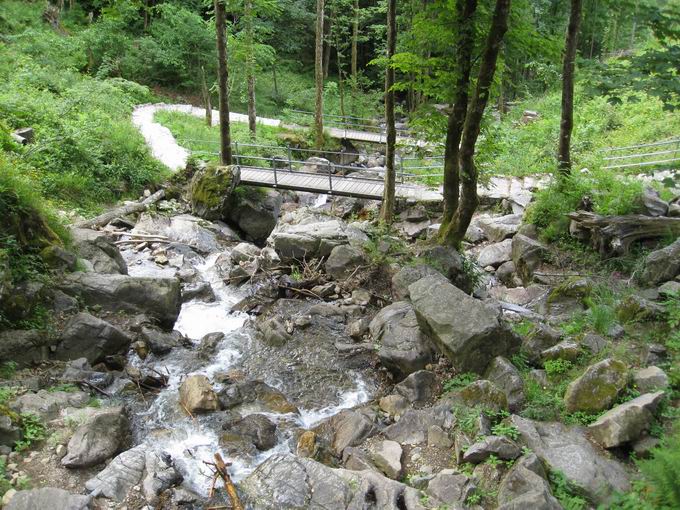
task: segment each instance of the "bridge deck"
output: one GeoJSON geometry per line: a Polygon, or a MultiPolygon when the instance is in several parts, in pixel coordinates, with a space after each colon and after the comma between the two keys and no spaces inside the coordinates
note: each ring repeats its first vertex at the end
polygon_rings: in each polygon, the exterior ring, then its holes
{"type": "MultiPolygon", "coordinates": [[[[317,174],[296,172],[290,172],[286,170],[277,170],[276,175],[272,169],[266,169],[250,167],[241,167],[241,184],[291,190],[378,200],[382,199],[384,187],[382,180],[361,179],[341,176],[317,174]]],[[[441,201],[443,196],[438,192],[418,185],[397,183],[395,193],[398,198],[407,199],[411,198],[421,201],[441,201]]]]}

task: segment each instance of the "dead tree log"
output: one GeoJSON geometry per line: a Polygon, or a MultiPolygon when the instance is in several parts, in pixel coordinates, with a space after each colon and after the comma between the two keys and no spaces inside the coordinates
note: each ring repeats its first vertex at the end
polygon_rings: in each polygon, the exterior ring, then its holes
{"type": "Polygon", "coordinates": [[[570,233],[582,241],[587,242],[605,258],[628,253],[633,243],[650,239],[656,239],[668,236],[680,236],[680,218],[662,217],[653,217],[642,215],[604,216],[589,212],[579,211],[567,215],[571,220],[570,233]]]}
{"type": "Polygon", "coordinates": [[[147,210],[149,206],[159,201],[165,196],[165,191],[162,189],[155,193],[140,202],[129,204],[109,211],[89,220],[86,220],[75,224],[76,227],[83,228],[90,228],[104,226],[117,217],[139,212],[147,210]]]}

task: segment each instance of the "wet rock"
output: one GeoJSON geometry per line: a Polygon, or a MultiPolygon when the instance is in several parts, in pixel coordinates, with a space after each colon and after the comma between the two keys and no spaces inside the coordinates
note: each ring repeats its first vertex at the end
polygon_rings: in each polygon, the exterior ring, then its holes
{"type": "Polygon", "coordinates": [[[428,483],[426,493],[446,505],[464,505],[470,495],[474,493],[476,486],[474,482],[467,476],[452,469],[444,469],[435,475],[428,483]]]}
{"type": "Polygon", "coordinates": [[[144,326],[141,330],[140,335],[148,346],[151,352],[158,356],[161,356],[167,354],[180,345],[189,345],[190,341],[185,338],[182,334],[175,330],[169,333],[164,332],[152,327],[144,326]]]}
{"type": "Polygon", "coordinates": [[[267,344],[275,346],[281,346],[288,342],[291,338],[290,334],[287,330],[284,321],[278,317],[273,317],[262,322],[258,323],[258,328],[264,339],[267,344]]]}
{"type": "Polygon", "coordinates": [[[498,356],[492,360],[487,369],[485,374],[485,378],[490,381],[498,388],[505,393],[507,400],[509,409],[514,412],[521,407],[525,400],[523,381],[518,369],[508,360],[502,356],[498,356]]]}
{"type": "Polygon", "coordinates": [[[129,423],[123,407],[115,407],[98,412],[77,428],[68,445],[67,454],[61,460],[62,465],[69,468],[80,468],[94,466],[112,457],[123,447],[129,436],[130,432],[129,423]]]}
{"type": "Polygon", "coordinates": [[[371,502],[371,508],[377,510],[393,510],[398,504],[409,510],[424,510],[425,506],[421,505],[419,491],[403,484],[389,479],[374,471],[353,471],[342,469],[333,469],[309,459],[299,458],[289,454],[277,454],[269,458],[239,485],[244,495],[245,503],[261,510],[286,510],[309,509],[344,510],[352,508],[364,508],[367,501],[371,502]]]}
{"type": "Polygon", "coordinates": [[[86,358],[79,358],[68,363],[61,377],[62,380],[67,381],[79,381],[83,380],[99,388],[105,388],[114,382],[114,375],[110,372],[102,372],[93,369],[86,358]]]}
{"type": "Polygon", "coordinates": [[[511,214],[499,217],[483,217],[478,220],[477,224],[484,232],[487,238],[493,242],[500,242],[507,238],[514,236],[521,225],[522,218],[522,214],[511,214]]]}
{"type": "Polygon", "coordinates": [[[376,428],[372,421],[363,414],[355,411],[342,411],[331,419],[331,427],[333,431],[332,449],[336,455],[341,456],[344,449],[350,446],[356,446],[362,443],[363,441],[377,432],[376,428]]]}
{"type": "Polygon", "coordinates": [[[409,292],[408,287],[412,284],[421,279],[428,276],[439,276],[443,279],[447,278],[438,271],[432,267],[425,264],[421,264],[413,266],[405,266],[398,271],[392,278],[392,294],[396,301],[401,301],[407,299],[409,296],[409,292]]]}
{"type": "Polygon", "coordinates": [[[537,323],[527,337],[523,339],[521,347],[521,352],[525,354],[530,361],[537,362],[540,358],[542,352],[554,346],[560,342],[562,338],[561,332],[543,323],[537,323]]]}
{"type": "Polygon", "coordinates": [[[526,285],[532,282],[534,273],[548,253],[548,249],[541,242],[523,235],[516,235],[512,241],[512,261],[514,262],[517,274],[526,285]]]}
{"type": "Polygon", "coordinates": [[[316,432],[309,430],[305,430],[300,436],[297,443],[296,452],[299,457],[311,458],[315,457],[318,450],[317,439],[316,432]]]}
{"type": "Polygon", "coordinates": [[[643,192],[642,197],[642,203],[645,211],[645,215],[655,217],[666,216],[668,212],[669,206],[667,202],[661,199],[658,191],[650,187],[646,187],[643,192]]]}
{"type": "Polygon", "coordinates": [[[230,409],[242,404],[255,404],[261,412],[282,413],[280,414],[294,413],[298,413],[298,408],[288,400],[282,392],[269,386],[261,380],[242,380],[240,381],[227,383],[221,391],[220,389],[219,398],[221,405],[224,409],[230,409]]]}
{"type": "Polygon", "coordinates": [[[360,341],[369,331],[369,327],[370,323],[368,318],[361,318],[350,323],[347,328],[347,333],[350,337],[356,341],[360,341]]]}
{"type": "Polygon", "coordinates": [[[147,212],[141,215],[135,227],[130,233],[135,234],[156,235],[165,237],[174,242],[167,247],[187,258],[196,258],[196,252],[204,254],[216,252],[220,250],[219,238],[227,238],[216,226],[200,218],[186,214],[170,216],[147,212]]]}
{"type": "Polygon", "coordinates": [[[181,404],[191,413],[204,413],[219,410],[219,400],[210,383],[207,377],[203,375],[189,375],[182,383],[179,390],[181,404]]]}
{"type": "Polygon", "coordinates": [[[461,370],[482,373],[490,361],[495,357],[501,355],[510,355],[518,350],[520,340],[501,320],[501,311],[492,309],[481,302],[469,296],[454,286],[436,277],[427,277],[411,285],[409,290],[418,322],[425,333],[432,338],[440,349],[449,359],[455,367],[461,370]]]}
{"type": "Polygon", "coordinates": [[[222,428],[227,432],[221,438],[221,442],[240,441],[244,440],[253,444],[258,450],[263,451],[270,449],[276,444],[276,424],[262,414],[250,414],[243,418],[236,421],[225,423],[222,428]]]}
{"type": "Polygon", "coordinates": [[[466,293],[471,293],[473,290],[471,281],[465,270],[461,256],[453,247],[435,246],[423,250],[417,255],[423,260],[428,261],[428,264],[435,268],[449,280],[454,285],[466,293]]]}
{"type": "Polygon", "coordinates": [[[680,238],[668,246],[652,252],[645,258],[643,268],[638,278],[640,282],[646,285],[658,285],[664,282],[672,280],[680,274],[680,238]]]}
{"type": "Polygon", "coordinates": [[[90,262],[93,271],[99,273],[121,274],[125,275],[128,274],[127,266],[118,248],[109,238],[105,233],[88,229],[75,228],[71,228],[70,233],[71,233],[72,245],[78,256],[90,262]]]}
{"type": "Polygon", "coordinates": [[[508,239],[503,241],[486,246],[478,255],[477,260],[478,265],[482,267],[490,266],[497,267],[506,262],[511,260],[512,256],[512,240],[508,239]]]}
{"type": "Polygon", "coordinates": [[[531,454],[518,461],[501,481],[498,492],[498,499],[499,509],[512,510],[534,509],[539,510],[562,510],[562,506],[551,493],[550,486],[546,479],[545,472],[536,455],[531,454]]]}
{"type": "Polygon", "coordinates": [[[220,332],[216,332],[212,333],[209,333],[200,339],[198,350],[201,355],[207,358],[214,354],[219,344],[225,337],[224,333],[220,332]]]}
{"type": "Polygon", "coordinates": [[[638,439],[644,432],[648,431],[654,419],[654,414],[665,392],[660,391],[655,393],[648,393],[617,406],[606,413],[587,428],[595,440],[605,448],[613,448],[638,439]]]}
{"type": "Polygon", "coordinates": [[[268,243],[279,255],[283,261],[308,259],[329,256],[334,247],[346,244],[359,247],[365,244],[368,240],[367,236],[362,231],[339,220],[330,220],[316,223],[292,224],[282,224],[269,236],[268,243]]]}
{"type": "Polygon", "coordinates": [[[659,390],[666,390],[669,386],[669,379],[666,373],[661,369],[655,366],[649,366],[649,367],[638,369],[633,374],[633,381],[637,389],[642,393],[647,393],[659,390]]]}
{"type": "Polygon", "coordinates": [[[366,263],[365,255],[361,249],[347,245],[341,245],[333,248],[325,264],[325,272],[336,280],[342,280],[352,275],[358,268],[366,263]]]}
{"type": "Polygon", "coordinates": [[[484,461],[493,455],[499,459],[506,460],[513,460],[521,455],[521,450],[513,441],[503,436],[487,436],[482,440],[475,443],[468,447],[463,454],[463,461],[477,464],[484,461]]]}
{"type": "Polygon", "coordinates": [[[615,491],[626,492],[629,488],[629,476],[623,465],[607,456],[593,446],[578,427],[569,427],[559,423],[546,423],[529,420],[515,415],[510,418],[510,423],[518,428],[520,435],[520,442],[529,448],[546,466],[549,470],[558,470],[590,499],[596,503],[606,503],[615,491]]]}
{"type": "Polygon", "coordinates": [[[90,398],[89,394],[80,391],[74,392],[69,392],[59,391],[49,392],[45,390],[40,390],[35,393],[27,393],[19,397],[11,404],[11,408],[20,414],[33,414],[46,421],[52,420],[57,417],[62,409],[68,407],[74,407],[78,408],[85,407],[90,398]]]}
{"type": "Polygon", "coordinates": [[[571,340],[562,340],[560,343],[541,352],[541,360],[544,362],[550,360],[555,360],[559,359],[563,360],[574,361],[578,358],[581,353],[580,345],[571,340]]]}
{"type": "Polygon", "coordinates": [[[381,362],[397,379],[401,379],[414,372],[422,369],[433,360],[434,348],[430,340],[420,329],[416,315],[412,305],[406,302],[396,302],[382,309],[370,323],[369,329],[374,342],[380,345],[378,353],[381,362]]]}
{"type": "Polygon", "coordinates": [[[98,305],[106,310],[114,312],[140,313],[155,317],[163,326],[172,327],[179,314],[181,304],[180,287],[179,279],[171,278],[134,277],[122,275],[111,275],[88,273],[75,273],[67,276],[60,285],[61,290],[72,296],[79,296],[90,306],[98,305]]]}
{"type": "Polygon", "coordinates": [[[608,344],[608,341],[603,337],[599,335],[592,333],[587,333],[581,341],[580,346],[588,350],[592,354],[597,354],[604,350],[608,344]]]}
{"type": "Polygon", "coordinates": [[[400,395],[393,394],[380,398],[379,405],[380,409],[392,417],[395,418],[401,417],[402,414],[410,408],[409,401],[400,395]]]}
{"type": "Polygon", "coordinates": [[[248,262],[253,260],[258,257],[261,253],[261,249],[254,245],[250,243],[240,243],[232,249],[230,255],[230,259],[232,263],[237,265],[242,262],[248,262]]]}
{"type": "Polygon", "coordinates": [[[433,372],[425,370],[421,370],[411,374],[393,388],[396,393],[404,397],[409,403],[422,403],[432,398],[434,394],[436,386],[436,377],[433,372]]]}
{"type": "Polygon", "coordinates": [[[91,498],[88,496],[72,494],[65,490],[59,488],[45,487],[43,488],[17,491],[11,499],[8,504],[3,507],[6,510],[86,510],[93,508],[91,498]]]}
{"type": "Polygon", "coordinates": [[[191,184],[191,206],[193,214],[209,220],[216,220],[225,218],[229,210],[231,203],[230,198],[240,180],[240,169],[237,165],[225,166],[208,165],[194,174],[191,184]]]}
{"type": "Polygon", "coordinates": [[[610,359],[606,359],[588,367],[582,375],[570,383],[565,393],[564,399],[567,412],[581,411],[595,413],[609,408],[626,386],[628,381],[628,372],[625,364],[621,361],[610,359]]]}
{"type": "Polygon", "coordinates": [[[378,443],[374,448],[372,459],[376,467],[388,477],[395,480],[400,478],[402,470],[401,460],[403,453],[401,446],[397,442],[389,440],[385,440],[378,443]]]}
{"type": "Polygon", "coordinates": [[[36,330],[6,330],[0,332],[0,361],[10,361],[18,363],[21,366],[30,365],[44,360],[48,358],[50,345],[54,343],[44,331],[36,330]]]}
{"type": "Polygon", "coordinates": [[[93,364],[103,360],[106,356],[119,353],[125,350],[130,346],[132,339],[115,326],[88,313],[82,312],[71,318],[67,324],[54,355],[56,359],[69,360],[84,357],[93,364]]]}

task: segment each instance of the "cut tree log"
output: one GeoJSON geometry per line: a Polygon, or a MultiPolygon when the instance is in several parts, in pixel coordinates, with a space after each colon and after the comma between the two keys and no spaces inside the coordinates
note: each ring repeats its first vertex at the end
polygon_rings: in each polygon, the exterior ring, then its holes
{"type": "Polygon", "coordinates": [[[680,237],[680,218],[662,217],[653,217],[642,215],[604,216],[584,211],[578,211],[567,215],[571,220],[570,233],[582,241],[587,242],[605,258],[628,253],[633,243],[650,239],[656,239],[668,236],[680,237]]]}
{"type": "Polygon", "coordinates": [[[89,220],[86,220],[78,223],[74,226],[81,228],[90,228],[103,226],[107,224],[117,217],[139,212],[147,210],[149,206],[161,200],[165,195],[165,191],[162,189],[141,201],[123,206],[109,211],[89,220]]]}

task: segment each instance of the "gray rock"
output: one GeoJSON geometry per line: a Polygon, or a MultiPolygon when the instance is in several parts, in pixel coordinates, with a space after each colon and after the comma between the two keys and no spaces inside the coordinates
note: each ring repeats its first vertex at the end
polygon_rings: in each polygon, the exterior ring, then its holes
{"type": "Polygon", "coordinates": [[[574,361],[578,358],[581,353],[580,345],[571,340],[562,340],[560,343],[541,352],[540,356],[542,361],[555,360],[559,359],[563,360],[574,361]]]}
{"type": "Polygon", "coordinates": [[[99,362],[106,356],[120,353],[128,349],[132,341],[124,332],[107,322],[87,313],[83,312],[71,318],[67,324],[54,355],[57,360],[70,360],[84,357],[92,364],[99,362]]]}
{"type": "Polygon", "coordinates": [[[247,243],[243,242],[245,243],[240,243],[233,248],[230,254],[230,259],[233,264],[238,264],[242,262],[247,262],[253,260],[258,257],[261,253],[261,249],[251,243],[247,243]]]}
{"type": "Polygon", "coordinates": [[[238,195],[230,206],[228,214],[228,219],[239,227],[246,234],[248,238],[257,243],[263,243],[276,227],[282,203],[282,198],[281,194],[273,190],[269,190],[264,192],[250,193],[243,195],[238,195]]]}
{"type": "Polygon", "coordinates": [[[534,509],[539,510],[563,510],[557,499],[552,496],[549,484],[545,478],[545,473],[536,455],[530,454],[531,461],[523,462],[525,458],[518,461],[510,470],[501,482],[498,492],[498,499],[499,509],[516,510],[534,509]],[[531,469],[532,465],[539,469],[531,469]]]}
{"type": "Polygon", "coordinates": [[[629,476],[622,464],[604,454],[593,446],[578,427],[569,427],[559,423],[545,423],[530,420],[513,415],[510,419],[512,425],[516,426],[520,433],[520,441],[535,453],[538,458],[551,470],[558,470],[590,499],[596,503],[606,503],[615,491],[625,492],[629,491],[629,476]]]}
{"type": "Polygon", "coordinates": [[[183,381],[179,389],[180,401],[187,410],[192,413],[204,413],[218,410],[220,402],[207,377],[203,375],[190,375],[183,381]]]}
{"type": "Polygon", "coordinates": [[[407,299],[409,295],[408,287],[417,281],[427,276],[439,276],[443,279],[447,279],[441,273],[432,267],[426,264],[419,264],[412,266],[403,266],[392,278],[392,295],[396,301],[401,301],[407,299]]]}
{"type": "Polygon", "coordinates": [[[67,314],[76,313],[79,309],[78,301],[74,298],[58,290],[53,290],[51,298],[51,309],[58,314],[67,314]]]}
{"type": "Polygon", "coordinates": [[[5,510],[87,510],[93,508],[92,505],[91,497],[82,495],[74,495],[63,489],[47,487],[37,489],[17,491],[8,504],[4,506],[5,510]]]}
{"type": "Polygon", "coordinates": [[[448,433],[444,431],[441,427],[436,425],[433,425],[428,428],[427,435],[427,442],[428,446],[437,448],[448,449],[452,447],[453,443],[452,439],[449,437],[448,433]]]}
{"type": "Polygon", "coordinates": [[[389,426],[383,430],[384,436],[389,439],[404,444],[414,445],[424,443],[427,439],[427,432],[431,426],[438,426],[443,427],[447,420],[447,415],[450,415],[450,405],[424,409],[411,409],[406,411],[397,422],[389,426]]]}
{"type": "Polygon", "coordinates": [[[363,252],[360,248],[354,247],[347,245],[341,245],[333,248],[325,264],[325,272],[336,280],[342,280],[352,275],[358,268],[366,263],[366,258],[363,252]]]}
{"type": "Polygon", "coordinates": [[[149,348],[151,352],[159,356],[167,354],[173,349],[181,345],[187,345],[191,343],[182,334],[175,330],[168,333],[161,331],[154,327],[144,326],[141,330],[140,335],[149,348]]]}
{"type": "Polygon", "coordinates": [[[593,354],[597,354],[604,350],[609,342],[605,338],[599,335],[592,333],[587,333],[581,341],[580,345],[589,351],[593,354]]]}
{"type": "Polygon", "coordinates": [[[548,253],[548,249],[540,242],[523,235],[516,235],[512,241],[512,261],[514,262],[517,274],[526,285],[530,284],[533,279],[534,273],[548,253]]]}
{"type": "Polygon", "coordinates": [[[437,246],[427,248],[423,250],[418,254],[420,258],[436,269],[447,278],[452,283],[464,292],[470,294],[473,290],[472,283],[465,270],[462,257],[455,248],[437,245],[437,246]]]}
{"type": "Polygon", "coordinates": [[[72,228],[70,231],[71,235],[72,245],[78,256],[90,262],[95,272],[100,273],[122,274],[125,275],[128,273],[127,266],[118,248],[108,237],[105,233],[88,229],[72,228]]]}
{"type": "Polygon", "coordinates": [[[641,393],[648,393],[657,390],[666,390],[669,386],[669,379],[666,373],[661,369],[655,366],[649,366],[649,367],[638,369],[633,374],[633,380],[636,387],[641,393]]]}
{"type": "Polygon", "coordinates": [[[400,478],[402,470],[402,465],[401,460],[403,453],[401,446],[397,442],[389,440],[385,440],[378,443],[374,448],[372,459],[376,467],[388,477],[395,480],[400,478]]]}
{"type": "Polygon", "coordinates": [[[258,450],[264,451],[269,449],[276,445],[276,433],[277,425],[273,422],[265,415],[256,413],[248,415],[241,419],[232,422],[224,423],[223,428],[226,432],[221,439],[224,442],[241,440],[245,440],[253,444],[258,450]]]}
{"type": "Polygon", "coordinates": [[[500,389],[488,380],[479,380],[470,384],[456,393],[455,396],[469,407],[483,406],[484,408],[499,411],[508,409],[508,404],[506,394],[500,389]]]}
{"type": "Polygon", "coordinates": [[[645,212],[646,215],[655,217],[666,216],[668,212],[669,206],[667,202],[661,199],[658,191],[650,187],[646,187],[643,192],[642,197],[642,201],[645,212]]]}
{"type": "Polygon", "coordinates": [[[476,489],[475,483],[467,476],[452,469],[444,469],[435,475],[428,483],[426,493],[446,505],[464,505],[469,496],[473,494],[476,489]]]}
{"type": "Polygon", "coordinates": [[[661,285],[658,289],[658,291],[661,296],[668,297],[674,296],[680,294],[680,282],[676,281],[668,281],[661,285]]]}
{"type": "Polygon", "coordinates": [[[22,440],[22,432],[21,428],[13,424],[11,418],[3,413],[0,417],[0,445],[9,447],[10,448],[14,448],[16,442],[22,440]]]}
{"type": "MultiPolygon", "coordinates": [[[[176,243],[190,247],[193,251],[205,254],[216,252],[220,250],[220,244],[218,239],[221,235],[221,231],[215,231],[214,225],[200,218],[186,214],[171,216],[167,216],[148,212],[142,214],[131,234],[147,234],[163,236],[176,243]]],[[[184,252],[189,251],[188,255],[196,255],[185,248],[184,252]]]]}
{"type": "Polygon", "coordinates": [[[225,218],[231,206],[231,196],[240,180],[240,169],[237,165],[225,166],[209,165],[198,170],[194,175],[191,182],[191,206],[193,214],[209,220],[217,220],[225,218]]]}
{"type": "Polygon", "coordinates": [[[434,347],[431,341],[420,329],[416,315],[412,305],[406,302],[396,302],[382,309],[370,323],[369,329],[374,342],[380,345],[378,353],[381,362],[397,379],[401,379],[414,372],[422,369],[433,360],[434,347]]]}
{"type": "Polygon", "coordinates": [[[345,448],[361,444],[364,440],[373,435],[378,431],[372,421],[363,414],[355,411],[346,410],[341,412],[331,419],[331,427],[333,430],[332,448],[336,455],[341,456],[345,448]]]}
{"type": "Polygon", "coordinates": [[[516,234],[521,224],[523,214],[511,214],[499,217],[484,217],[478,219],[477,224],[484,232],[489,240],[495,242],[499,242],[516,234]]]}
{"type": "Polygon", "coordinates": [[[59,391],[49,392],[45,390],[40,390],[35,393],[26,393],[17,398],[10,406],[20,414],[33,414],[46,421],[56,418],[61,410],[67,407],[74,407],[78,408],[85,407],[90,398],[89,394],[80,391],[74,392],[69,392],[59,391]]]}
{"type": "Polygon", "coordinates": [[[638,439],[644,432],[648,431],[653,421],[655,412],[665,392],[660,391],[655,393],[647,393],[613,408],[587,427],[594,439],[605,448],[613,448],[638,439]]]}
{"type": "Polygon", "coordinates": [[[335,166],[328,159],[314,156],[307,159],[302,167],[301,171],[309,173],[317,173],[324,174],[335,173],[335,166]]]}
{"type": "Polygon", "coordinates": [[[30,365],[47,359],[50,351],[50,347],[54,342],[44,331],[36,330],[6,330],[0,332],[0,361],[10,361],[15,362],[21,366],[30,365]]]}
{"type": "Polygon", "coordinates": [[[516,276],[516,270],[514,262],[510,260],[501,264],[496,271],[495,275],[498,280],[505,285],[510,288],[518,286],[521,282],[516,276]]]}
{"type": "Polygon", "coordinates": [[[521,455],[521,451],[518,445],[509,439],[503,436],[487,436],[482,440],[475,443],[468,447],[463,454],[463,461],[477,464],[486,460],[492,455],[501,460],[511,460],[515,459],[521,455]]]}
{"type": "Polygon", "coordinates": [[[621,361],[610,359],[606,359],[588,367],[582,375],[570,383],[565,393],[564,399],[567,412],[581,411],[595,413],[609,408],[626,386],[628,381],[628,373],[626,365],[621,361]]]}
{"type": "Polygon", "coordinates": [[[431,399],[434,394],[436,385],[436,377],[433,372],[426,370],[421,370],[411,374],[395,386],[395,392],[404,397],[409,403],[421,403],[431,399]]]}
{"type": "Polygon", "coordinates": [[[522,340],[521,351],[525,354],[530,361],[535,362],[539,361],[542,352],[558,344],[562,338],[561,332],[543,323],[537,323],[527,337],[522,340]]]}
{"type": "Polygon", "coordinates": [[[180,284],[178,279],[170,278],[134,277],[123,275],[111,275],[88,273],[75,273],[67,276],[60,285],[61,290],[70,295],[79,296],[90,306],[98,305],[107,311],[118,312],[139,313],[149,315],[159,320],[162,325],[170,327],[174,324],[179,314],[181,303],[180,284]]]}
{"type": "Polygon", "coordinates": [[[380,398],[379,405],[380,409],[392,417],[395,418],[399,417],[410,408],[409,401],[400,395],[393,394],[380,398]]]}
{"type": "Polygon", "coordinates": [[[435,277],[426,277],[411,285],[409,290],[418,322],[425,333],[432,339],[458,370],[482,373],[490,361],[495,357],[501,355],[510,355],[518,350],[520,340],[501,320],[501,311],[492,309],[481,302],[467,295],[458,288],[435,277]]]}
{"type": "Polygon", "coordinates": [[[680,238],[673,243],[661,249],[651,252],[646,258],[644,262],[643,268],[639,276],[639,281],[645,285],[658,285],[664,282],[672,280],[680,274],[680,238]]]}
{"type": "Polygon", "coordinates": [[[477,258],[477,262],[480,267],[492,266],[497,267],[506,262],[511,260],[512,256],[512,239],[507,239],[501,242],[492,244],[487,246],[481,250],[477,258]]]}
{"type": "Polygon", "coordinates": [[[487,369],[485,374],[485,378],[490,381],[498,388],[505,393],[510,411],[516,411],[521,407],[525,400],[523,381],[518,369],[508,360],[502,356],[498,356],[492,360],[487,369]]]}
{"type": "Polygon", "coordinates": [[[80,468],[94,466],[112,457],[122,448],[129,437],[130,429],[128,419],[122,406],[99,411],[80,426],[76,430],[68,444],[67,454],[61,460],[62,465],[69,468],[80,468]]]}
{"type": "Polygon", "coordinates": [[[287,331],[284,321],[279,317],[273,317],[262,322],[258,322],[257,327],[266,343],[273,346],[281,346],[287,343],[292,338],[291,334],[287,331]]]}
{"type": "Polygon", "coordinates": [[[371,510],[393,510],[400,507],[410,510],[422,510],[426,508],[420,501],[420,494],[418,490],[387,478],[372,470],[356,471],[330,468],[310,459],[299,458],[289,454],[276,454],[266,460],[240,484],[246,504],[259,510],[363,510],[369,501],[371,510]]]}

